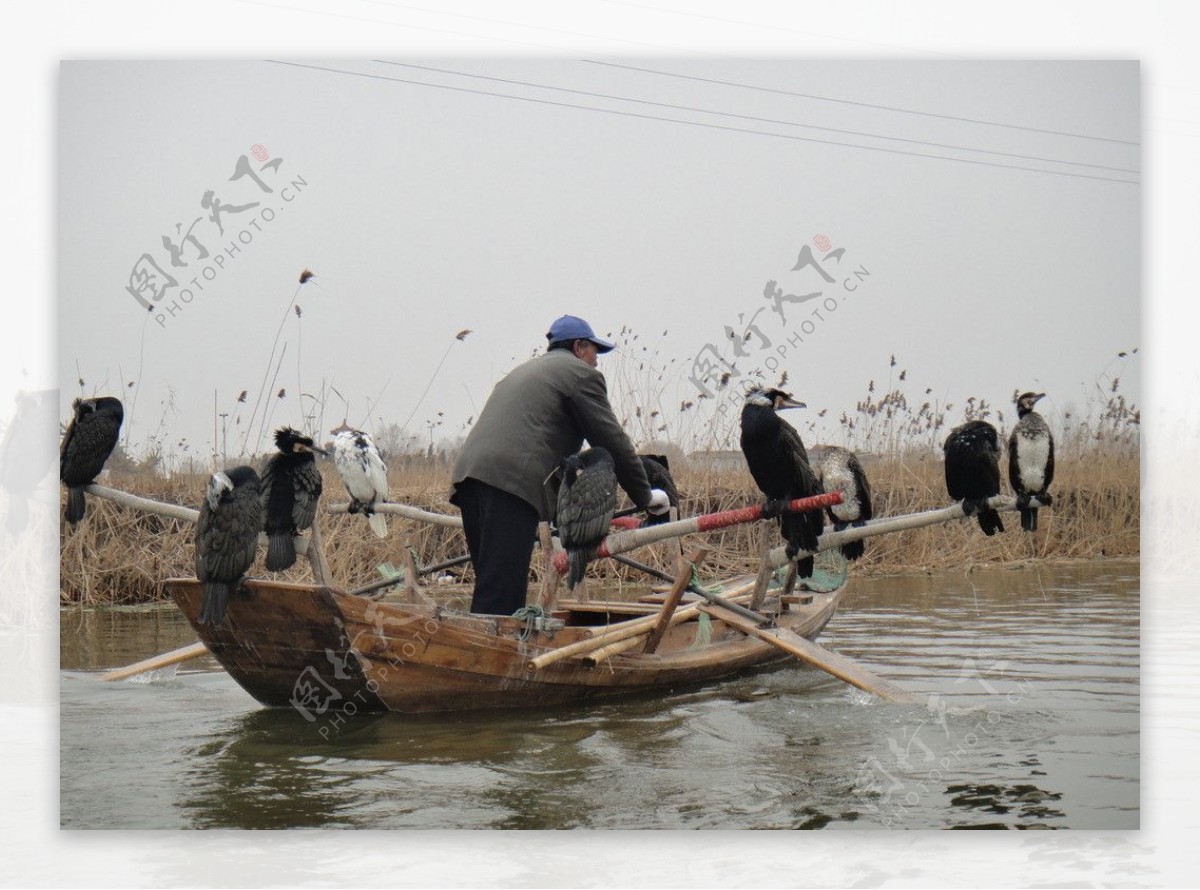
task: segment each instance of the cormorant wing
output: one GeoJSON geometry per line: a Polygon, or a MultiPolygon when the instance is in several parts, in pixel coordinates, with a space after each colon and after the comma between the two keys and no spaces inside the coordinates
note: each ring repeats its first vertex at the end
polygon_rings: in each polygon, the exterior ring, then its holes
{"type": "Polygon", "coordinates": [[[557,525],[561,542],[565,548],[594,545],[608,533],[616,503],[616,477],[614,472],[600,468],[593,468],[580,475],[569,488],[563,487],[560,491],[557,525]]]}

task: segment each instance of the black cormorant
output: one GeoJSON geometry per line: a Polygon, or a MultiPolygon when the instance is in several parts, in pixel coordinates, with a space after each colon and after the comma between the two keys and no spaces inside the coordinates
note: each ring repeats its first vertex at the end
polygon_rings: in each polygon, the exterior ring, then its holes
{"type": "Polygon", "coordinates": [[[1031,497],[1048,506],[1052,500],[1047,490],[1052,482],[1054,471],[1054,442],[1050,429],[1042,416],[1034,410],[1035,403],[1044,397],[1045,393],[1026,392],[1017,399],[1018,421],[1011,433],[1009,441],[1009,481],[1017,497],[1023,531],[1034,532],[1037,528],[1037,509],[1027,507],[1031,497]]]}
{"type": "Polygon", "coordinates": [[[614,462],[608,451],[601,447],[595,447],[566,458],[562,464],[562,482],[558,493],[556,521],[560,542],[568,554],[569,565],[568,586],[572,589],[583,579],[587,565],[599,543],[608,533],[616,505],[617,481],[614,462]]]}
{"type": "MultiPolygon", "coordinates": [[[[789,559],[795,559],[799,550],[815,553],[824,523],[822,510],[813,510],[802,513],[780,512],[784,502],[823,493],[823,489],[809,463],[806,450],[797,431],[777,415],[780,409],[806,407],[781,390],[754,389],[747,396],[742,410],[740,446],[755,482],[768,499],[763,511],[766,516],[778,515],[782,534],[787,542],[786,552],[789,559]]],[[[812,577],[813,559],[811,555],[797,562],[798,577],[812,577]]]]}
{"type": "Polygon", "coordinates": [[[89,399],[76,399],[73,404],[74,416],[65,433],[60,450],[60,479],[68,488],[66,520],[71,523],[78,523],[85,515],[86,508],[83,487],[93,482],[116,446],[123,417],[123,405],[116,397],[100,397],[89,399]]]}
{"type": "Polygon", "coordinates": [[[981,529],[988,536],[1004,531],[999,513],[987,507],[986,499],[1000,494],[1000,480],[999,459],[1001,450],[998,433],[991,424],[981,420],[973,420],[953,429],[944,442],[946,485],[951,499],[963,501],[964,514],[968,516],[976,514],[981,529]]]}
{"type": "MultiPolygon", "coordinates": [[[[851,526],[859,527],[873,517],[870,484],[861,464],[853,452],[837,446],[824,446],[819,449],[815,448],[813,467],[824,492],[838,492],[842,494],[842,504],[826,508],[837,532],[851,526]]],[[[857,559],[863,555],[865,542],[861,540],[841,545],[841,550],[846,559],[857,559]]]]}
{"type": "Polygon", "coordinates": [[[260,480],[255,470],[248,466],[240,466],[213,475],[208,482],[205,500],[201,507],[195,538],[195,564],[197,577],[204,585],[199,623],[218,625],[223,621],[230,596],[255,559],[259,534],[263,526],[263,509],[260,500],[260,480]]]}
{"type": "MultiPolygon", "coordinates": [[[[664,455],[644,455],[639,455],[647,476],[651,488],[664,491],[667,495],[670,507],[678,509],[680,502],[680,496],[669,470],[668,458],[664,455]]],[[[659,524],[669,521],[670,513],[668,511],[658,515],[649,514],[643,522],[644,526],[659,524]]]]}
{"type": "Polygon", "coordinates": [[[316,516],[317,505],[322,489],[322,478],[315,464],[314,452],[325,453],[323,449],[316,447],[312,439],[289,427],[284,427],[276,431],[275,440],[279,450],[266,461],[262,474],[261,497],[264,513],[264,529],[269,538],[266,568],[271,571],[281,571],[293,565],[296,558],[294,537],[298,532],[311,526],[316,516]]]}
{"type": "Polygon", "coordinates": [[[367,517],[370,527],[377,537],[386,538],[387,528],[385,516],[374,512],[375,504],[387,501],[388,487],[386,466],[379,451],[369,435],[356,429],[336,433],[333,442],[334,463],[350,497],[349,510],[350,514],[363,513],[367,517]]]}

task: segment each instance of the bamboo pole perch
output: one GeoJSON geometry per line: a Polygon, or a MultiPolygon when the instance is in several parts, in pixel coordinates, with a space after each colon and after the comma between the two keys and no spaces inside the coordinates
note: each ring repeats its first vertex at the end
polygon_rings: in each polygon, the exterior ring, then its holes
{"type": "MultiPolygon", "coordinates": [[[[398,503],[385,502],[376,504],[373,509],[377,513],[396,515],[404,518],[450,528],[462,528],[462,521],[460,516],[432,512],[398,503]]],[[[334,503],[326,506],[326,511],[335,514],[348,512],[349,503],[334,503]]]]}
{"type": "MultiPolygon", "coordinates": [[[[157,501],[93,483],[84,488],[87,494],[118,504],[127,508],[192,523],[198,522],[199,511],[189,507],[157,501]]],[[[309,540],[306,536],[295,536],[296,553],[300,555],[307,555],[309,540]]],[[[259,543],[265,546],[267,542],[266,534],[260,534],[259,543]]]]}
{"type": "MultiPolygon", "coordinates": [[[[700,516],[648,527],[617,532],[606,537],[599,546],[596,559],[612,556],[672,537],[715,530],[735,525],[756,521],[762,518],[762,505],[753,506],[700,516]]],[[[793,500],[785,508],[790,511],[809,511],[837,505],[842,502],[842,495],[836,491],[807,498],[793,500]]],[[[561,575],[567,572],[567,553],[555,555],[554,566],[561,575]]]]}
{"type": "MultiPolygon", "coordinates": [[[[962,503],[958,502],[944,508],[871,520],[860,527],[851,527],[841,531],[826,531],[819,537],[817,552],[822,552],[839,547],[843,544],[883,534],[915,529],[966,517],[962,503]]],[[[1018,510],[1015,497],[999,495],[988,499],[988,505],[999,512],[1009,512],[1018,510]]],[[[787,564],[786,548],[781,546],[770,551],[769,559],[772,566],[777,567],[787,564]]],[[[812,554],[807,551],[801,551],[796,555],[801,558],[812,554]]],[[[1030,506],[1039,507],[1043,506],[1034,498],[1030,506]]]]}

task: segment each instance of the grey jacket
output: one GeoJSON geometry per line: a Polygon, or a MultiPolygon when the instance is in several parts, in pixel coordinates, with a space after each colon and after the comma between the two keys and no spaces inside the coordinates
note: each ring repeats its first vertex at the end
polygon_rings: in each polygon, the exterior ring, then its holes
{"type": "Polygon", "coordinates": [[[617,420],[609,403],[603,375],[567,350],[558,349],[538,356],[512,370],[498,383],[467,438],[453,471],[452,481],[456,486],[468,476],[521,498],[534,506],[543,520],[553,518],[557,480],[543,484],[564,457],[579,451],[583,442],[606,448],[614,459],[618,480],[636,506],[643,507],[650,501],[650,486],[634,447],[617,420]]]}

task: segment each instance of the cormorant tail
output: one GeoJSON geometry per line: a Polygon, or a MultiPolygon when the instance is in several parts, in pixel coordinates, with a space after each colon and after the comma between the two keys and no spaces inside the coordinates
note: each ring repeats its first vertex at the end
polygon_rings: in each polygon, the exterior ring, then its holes
{"type": "Polygon", "coordinates": [[[282,571],[292,566],[296,560],[296,553],[293,535],[286,531],[281,533],[274,533],[269,536],[268,550],[265,563],[266,568],[271,571],[282,571]]]}
{"type": "Polygon", "coordinates": [[[214,582],[205,582],[199,624],[220,625],[224,619],[230,595],[232,585],[226,582],[214,582]]]}
{"type": "Polygon", "coordinates": [[[977,517],[980,527],[986,536],[993,536],[997,531],[1003,532],[1004,528],[999,513],[991,509],[982,509],[978,512],[977,517]]]}
{"type": "Polygon", "coordinates": [[[811,578],[814,570],[814,558],[811,556],[797,560],[797,578],[811,578]]]}
{"type": "Polygon", "coordinates": [[[66,519],[69,523],[76,524],[84,518],[86,509],[85,497],[83,487],[69,487],[66,508],[66,519]]]}
{"type": "Polygon", "coordinates": [[[568,576],[568,589],[574,589],[584,578],[590,555],[590,550],[586,548],[580,549],[576,548],[569,551],[568,556],[569,569],[568,576]]]}
{"type": "Polygon", "coordinates": [[[1035,509],[1021,509],[1020,512],[1022,529],[1027,532],[1035,532],[1037,529],[1037,519],[1038,511],[1035,509]]]}
{"type": "Polygon", "coordinates": [[[841,545],[841,551],[844,557],[849,560],[855,560],[863,556],[865,549],[864,540],[858,540],[841,545]]]}

